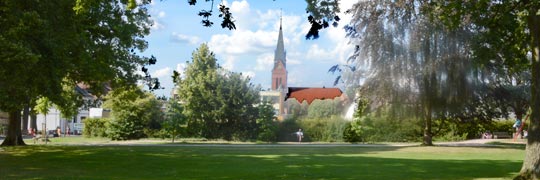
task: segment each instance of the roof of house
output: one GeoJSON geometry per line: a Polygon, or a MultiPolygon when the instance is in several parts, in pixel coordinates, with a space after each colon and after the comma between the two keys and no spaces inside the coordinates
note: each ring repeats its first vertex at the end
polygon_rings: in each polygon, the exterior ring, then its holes
{"type": "Polygon", "coordinates": [[[310,104],[316,99],[322,100],[327,99],[333,99],[342,95],[342,91],[338,88],[329,88],[321,87],[323,88],[305,87],[289,87],[285,99],[286,100],[289,98],[294,98],[300,103],[301,103],[305,100],[309,104],[310,104]]]}

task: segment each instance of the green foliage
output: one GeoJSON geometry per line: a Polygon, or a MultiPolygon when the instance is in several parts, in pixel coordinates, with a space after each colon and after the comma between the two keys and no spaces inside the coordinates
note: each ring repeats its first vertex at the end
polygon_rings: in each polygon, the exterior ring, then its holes
{"type": "Polygon", "coordinates": [[[192,62],[188,64],[185,73],[185,79],[174,78],[178,86],[179,100],[183,103],[184,113],[188,119],[188,132],[191,136],[202,137],[210,139],[222,138],[228,140],[234,139],[239,140],[255,139],[257,134],[253,130],[257,128],[256,120],[257,116],[257,111],[253,104],[258,104],[259,98],[258,92],[260,88],[256,88],[249,82],[249,78],[244,78],[242,74],[230,72],[220,68],[215,57],[206,44],[202,44],[192,55],[192,62]]]}
{"type": "Polygon", "coordinates": [[[172,138],[172,142],[174,143],[175,138],[182,133],[183,126],[184,127],[185,127],[187,120],[184,114],[183,113],[183,108],[181,104],[175,99],[171,99],[168,103],[168,109],[166,113],[165,123],[164,121],[163,129],[167,135],[167,136],[172,138]]]}
{"type": "Polygon", "coordinates": [[[75,89],[76,84],[67,82],[68,81],[64,81],[62,84],[62,101],[56,103],[56,108],[60,110],[62,117],[63,117],[70,120],[75,116],[77,115],[79,109],[83,104],[83,100],[81,94],[77,93],[75,89]]]}
{"type": "MultiPolygon", "coordinates": [[[[72,108],[66,108],[73,102],[65,93],[64,86],[81,82],[85,82],[93,88],[95,94],[99,94],[103,88],[105,82],[115,85],[117,84],[134,83],[141,77],[135,73],[139,66],[145,64],[148,59],[133,51],[145,51],[147,44],[143,37],[149,34],[152,22],[146,7],[150,2],[146,0],[140,1],[140,8],[131,9],[125,8],[123,4],[118,1],[105,1],[87,0],[71,1],[67,0],[53,1],[3,0],[0,4],[0,87],[0,109],[13,113],[20,111],[35,98],[46,97],[52,102],[62,107],[64,113],[72,114],[72,108]]],[[[16,123],[10,123],[10,132],[6,138],[9,142],[22,134],[15,130],[16,123]]]]}
{"type": "Polygon", "coordinates": [[[291,99],[286,101],[289,106],[288,109],[289,114],[293,117],[298,117],[305,116],[307,115],[309,106],[308,105],[306,101],[304,101],[301,103],[294,99],[291,99]]]}
{"type": "MultiPolygon", "coordinates": [[[[301,128],[298,122],[297,123],[297,118],[293,117],[294,118],[288,118],[284,120],[278,124],[278,141],[283,142],[296,142],[298,141],[297,137],[295,133],[297,132],[299,128],[301,128]]],[[[306,134],[304,134],[304,137],[308,138],[309,138],[309,135],[306,136],[306,134]]]]}
{"type": "Polygon", "coordinates": [[[364,140],[363,136],[364,136],[362,127],[361,122],[360,120],[354,120],[351,122],[346,124],[345,128],[343,131],[343,140],[346,142],[364,142],[364,140]]]}
{"type": "Polygon", "coordinates": [[[278,131],[278,123],[276,120],[275,114],[274,113],[274,109],[270,103],[266,101],[263,102],[263,103],[258,106],[258,119],[257,117],[258,133],[257,140],[262,141],[269,142],[273,142],[277,141],[278,131]]]}
{"type": "MultiPolygon", "coordinates": [[[[493,132],[512,132],[514,131],[512,125],[513,127],[514,121],[512,120],[495,120],[497,121],[493,121],[492,125],[488,130],[492,131],[493,132]]],[[[525,126],[524,129],[526,129],[525,126]]]]}
{"type": "Polygon", "coordinates": [[[355,120],[346,125],[343,136],[345,141],[350,142],[418,142],[422,131],[422,124],[420,120],[413,118],[406,118],[398,119],[394,118],[389,111],[381,111],[377,113],[371,113],[360,118],[355,118],[355,120]]]}
{"type": "Polygon", "coordinates": [[[143,132],[144,126],[142,122],[140,118],[138,118],[136,114],[123,113],[116,116],[110,123],[108,127],[107,133],[109,138],[113,140],[124,140],[139,139],[145,137],[144,130],[143,132]]]}
{"type": "MultiPolygon", "coordinates": [[[[434,137],[435,140],[440,141],[455,141],[466,140],[469,133],[466,129],[459,128],[459,124],[453,123],[451,122],[445,123],[440,120],[434,120],[433,124],[437,130],[437,134],[434,137]]],[[[469,134],[473,135],[479,134],[481,133],[474,132],[469,134]]]]}
{"type": "Polygon", "coordinates": [[[43,114],[48,114],[50,106],[51,108],[53,104],[52,103],[47,97],[42,97],[38,99],[35,108],[36,112],[43,114]]]}
{"type": "Polygon", "coordinates": [[[107,137],[107,132],[108,124],[111,120],[108,118],[88,118],[84,120],[84,123],[83,136],[88,138],[95,137],[107,137]]]}
{"type": "Polygon", "coordinates": [[[337,100],[316,100],[311,103],[308,108],[307,118],[329,118],[334,115],[340,115],[342,112],[343,107],[340,100],[336,99],[337,100]]]}
{"type": "Polygon", "coordinates": [[[297,122],[304,131],[304,136],[306,141],[313,141],[334,142],[339,142],[343,141],[343,133],[346,126],[349,122],[336,115],[326,118],[303,118],[297,122]]]}
{"type": "Polygon", "coordinates": [[[156,99],[154,95],[148,92],[143,92],[139,87],[127,87],[123,88],[120,88],[110,92],[105,98],[106,100],[103,105],[104,108],[110,109],[112,118],[108,127],[107,133],[110,138],[114,140],[122,140],[137,139],[147,137],[153,134],[145,134],[145,132],[156,132],[160,127],[155,127],[161,124],[161,120],[162,114],[161,109],[161,103],[156,99]]]}
{"type": "Polygon", "coordinates": [[[431,144],[431,120],[439,118],[434,114],[442,115],[456,112],[464,112],[468,110],[463,105],[474,99],[474,90],[480,81],[478,74],[479,70],[474,66],[468,54],[463,52],[469,52],[469,46],[471,31],[465,28],[450,31],[439,23],[429,21],[429,15],[425,10],[431,4],[421,1],[359,1],[349,12],[354,12],[351,25],[345,28],[349,36],[355,42],[356,48],[354,55],[350,57],[349,64],[333,67],[331,71],[343,73],[344,82],[351,82],[351,88],[360,85],[358,93],[371,101],[372,109],[389,109],[389,115],[383,119],[398,119],[395,121],[404,121],[417,118],[425,121],[425,135],[424,144],[431,144]],[[365,68],[368,63],[370,68],[365,68]]]}

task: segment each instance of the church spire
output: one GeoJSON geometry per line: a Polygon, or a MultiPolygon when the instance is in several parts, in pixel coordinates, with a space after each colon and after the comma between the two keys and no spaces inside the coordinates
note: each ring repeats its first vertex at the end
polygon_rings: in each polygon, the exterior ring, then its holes
{"type": "Polygon", "coordinates": [[[280,25],[278,39],[277,46],[275,52],[274,61],[275,65],[278,61],[281,61],[285,67],[286,63],[286,54],[284,46],[283,36],[282,27],[282,18],[280,14],[280,25]]]}

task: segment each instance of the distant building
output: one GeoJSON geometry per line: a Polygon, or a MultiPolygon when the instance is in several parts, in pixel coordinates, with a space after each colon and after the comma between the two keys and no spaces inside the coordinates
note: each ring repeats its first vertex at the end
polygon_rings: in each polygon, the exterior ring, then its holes
{"type": "Polygon", "coordinates": [[[8,113],[1,111],[0,112],[0,135],[5,135],[6,133],[9,120],[8,121],[9,116],[8,113]]]}
{"type": "Polygon", "coordinates": [[[274,65],[272,69],[272,80],[271,89],[267,91],[261,91],[260,94],[261,100],[270,102],[273,106],[275,110],[275,113],[279,120],[285,119],[287,115],[287,105],[285,101],[285,96],[287,92],[288,88],[287,81],[288,75],[286,63],[286,52],[284,46],[283,34],[282,29],[282,25],[280,21],[280,26],[277,45],[275,52],[274,59],[274,65]]]}
{"type": "MultiPolygon", "coordinates": [[[[84,105],[80,107],[78,113],[73,117],[68,118],[62,117],[61,112],[53,106],[54,107],[49,108],[49,111],[46,115],[42,114],[37,114],[37,126],[40,130],[44,128],[48,130],[54,130],[58,127],[61,127],[62,132],[66,132],[69,126],[71,133],[76,132],[81,133],[84,126],[84,120],[91,117],[107,117],[109,112],[110,111],[101,109],[102,101],[90,91],[90,87],[83,83],[79,83],[74,87],[76,92],[83,97],[84,105]]],[[[103,90],[104,95],[111,90],[109,86],[106,85],[103,90]]]]}
{"type": "Polygon", "coordinates": [[[277,45],[274,57],[274,65],[272,69],[272,80],[271,89],[267,91],[261,91],[260,96],[262,101],[269,101],[274,107],[278,120],[285,120],[289,114],[288,110],[289,106],[287,99],[296,99],[301,105],[305,100],[309,105],[316,99],[324,100],[325,99],[332,99],[336,97],[339,97],[343,94],[339,88],[329,88],[321,87],[323,88],[292,87],[288,87],[287,81],[288,77],[286,54],[284,44],[281,20],[280,18],[280,26],[277,45]]]}

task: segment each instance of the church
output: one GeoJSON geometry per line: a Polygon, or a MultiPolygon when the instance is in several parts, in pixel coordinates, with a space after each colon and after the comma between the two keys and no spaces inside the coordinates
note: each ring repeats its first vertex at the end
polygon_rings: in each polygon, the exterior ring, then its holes
{"type": "Polygon", "coordinates": [[[287,80],[288,76],[286,54],[283,37],[281,18],[277,44],[274,56],[274,63],[271,73],[271,89],[267,91],[260,91],[261,100],[271,102],[275,110],[278,120],[282,120],[286,119],[289,113],[287,109],[289,108],[287,101],[289,99],[296,99],[299,103],[303,103],[305,100],[309,105],[316,99],[324,100],[325,99],[331,99],[342,96],[342,92],[339,88],[311,87],[288,87],[287,80]]]}

